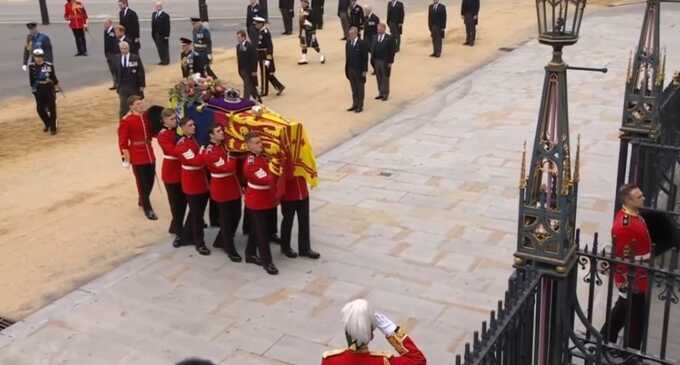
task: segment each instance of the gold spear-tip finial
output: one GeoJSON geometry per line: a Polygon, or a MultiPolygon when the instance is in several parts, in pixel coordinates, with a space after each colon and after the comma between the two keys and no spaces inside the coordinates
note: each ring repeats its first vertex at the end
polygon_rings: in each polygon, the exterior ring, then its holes
{"type": "Polygon", "coordinates": [[[659,69],[657,77],[657,85],[663,86],[664,81],[665,77],[666,57],[666,47],[664,47],[663,52],[662,61],[659,66],[659,69]]]}
{"type": "Polygon", "coordinates": [[[521,167],[521,171],[519,185],[520,189],[522,189],[526,188],[527,183],[526,172],[526,145],[527,145],[526,141],[524,141],[523,146],[522,156],[521,167]]]}
{"type": "Polygon", "coordinates": [[[574,168],[573,181],[574,183],[578,183],[580,178],[580,152],[581,140],[581,136],[579,133],[577,136],[577,146],[575,159],[574,168]]]}
{"type": "Polygon", "coordinates": [[[628,68],[627,66],[626,77],[626,82],[628,83],[630,82],[632,77],[631,73],[632,61],[632,49],[629,53],[628,68]]]}

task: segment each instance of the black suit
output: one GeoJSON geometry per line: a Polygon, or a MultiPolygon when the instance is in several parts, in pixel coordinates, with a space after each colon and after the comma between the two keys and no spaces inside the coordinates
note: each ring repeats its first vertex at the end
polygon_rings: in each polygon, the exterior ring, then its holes
{"type": "Polygon", "coordinates": [[[317,25],[317,29],[322,29],[323,27],[323,20],[325,0],[311,0],[312,18],[314,19],[314,23],[317,25]]]}
{"type": "Polygon", "coordinates": [[[170,64],[169,49],[169,39],[171,26],[170,23],[170,16],[165,11],[161,10],[159,15],[158,12],[153,12],[151,26],[152,37],[154,41],[159,54],[160,62],[163,64],[170,64]]]}
{"type": "Polygon", "coordinates": [[[446,25],[446,7],[442,4],[438,3],[436,4],[430,4],[428,8],[428,24],[433,44],[433,55],[437,56],[437,57],[441,55],[442,45],[442,39],[444,38],[446,25]]]}
{"type": "Polygon", "coordinates": [[[129,109],[127,102],[128,97],[132,95],[138,95],[143,96],[143,89],[145,86],[145,76],[143,64],[139,56],[130,52],[128,57],[124,62],[122,54],[117,57],[117,66],[116,79],[118,88],[117,91],[119,96],[120,106],[120,115],[121,117],[127,113],[129,109]]]}
{"type": "Polygon", "coordinates": [[[119,42],[115,34],[113,25],[112,26],[104,30],[104,52],[114,85],[116,88],[116,76],[117,66],[115,58],[115,55],[119,54],[120,52],[118,44],[119,42]]]}
{"type": "Polygon", "coordinates": [[[390,0],[387,5],[387,24],[389,28],[391,34],[394,39],[394,48],[395,52],[398,52],[400,48],[401,35],[403,32],[403,25],[405,16],[405,12],[404,5],[401,1],[397,0],[390,0]]]}
{"type": "Polygon", "coordinates": [[[378,35],[374,39],[371,48],[371,62],[375,70],[378,87],[379,95],[385,99],[387,99],[389,95],[389,79],[391,71],[391,67],[394,61],[394,57],[395,53],[394,48],[394,38],[388,34],[378,35]]]}
{"type": "Polygon", "coordinates": [[[284,28],[284,34],[292,34],[293,27],[292,25],[292,21],[294,17],[294,0],[279,0],[279,6],[283,20],[284,28]]]}
{"type": "Polygon", "coordinates": [[[461,5],[461,14],[463,17],[466,30],[466,44],[474,45],[475,40],[476,36],[476,27],[477,23],[480,4],[480,0],[462,0],[461,5]]]}
{"type": "Polygon", "coordinates": [[[130,47],[130,53],[138,54],[141,47],[140,38],[140,30],[138,17],[135,11],[129,8],[127,8],[119,11],[119,23],[125,27],[126,31],[125,30],[126,37],[130,47]]]}
{"type": "Polygon", "coordinates": [[[347,33],[349,29],[349,14],[350,0],[338,0],[338,10],[337,14],[340,19],[341,25],[343,32],[343,38],[347,38],[347,33]]]}
{"type": "Polygon", "coordinates": [[[243,43],[239,43],[236,47],[237,55],[237,62],[239,74],[244,83],[244,88],[243,97],[247,98],[252,96],[256,101],[260,99],[257,89],[257,75],[256,77],[258,61],[256,50],[252,43],[248,41],[244,41],[243,43]]]}
{"type": "Polygon", "coordinates": [[[348,39],[346,43],[346,55],[345,72],[346,76],[350,82],[352,93],[353,103],[352,108],[362,109],[364,100],[365,77],[368,67],[368,46],[364,40],[357,38],[354,42],[348,39]]]}

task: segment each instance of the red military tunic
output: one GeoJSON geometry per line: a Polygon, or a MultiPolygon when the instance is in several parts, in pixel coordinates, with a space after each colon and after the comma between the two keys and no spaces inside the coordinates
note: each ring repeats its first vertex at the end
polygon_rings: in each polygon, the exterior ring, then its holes
{"type": "Polygon", "coordinates": [[[182,190],[185,194],[192,195],[203,194],[208,191],[208,184],[207,179],[203,165],[203,161],[199,154],[201,149],[193,137],[182,137],[176,145],[175,152],[181,163],[181,178],[182,190]]]}
{"type": "MultiPolygon", "coordinates": [[[[614,245],[614,252],[617,257],[622,257],[627,259],[632,257],[636,260],[647,260],[651,258],[651,250],[652,244],[648,229],[643,217],[637,214],[632,213],[624,207],[616,213],[612,228],[612,238],[614,245]]],[[[633,293],[644,293],[647,289],[649,284],[647,274],[644,269],[638,268],[635,273],[633,289],[633,293]]],[[[618,288],[627,288],[628,266],[620,264],[615,266],[615,282],[618,288]]]]}
{"type": "Polygon", "coordinates": [[[283,198],[282,196],[282,201],[296,201],[303,200],[309,197],[309,193],[306,180],[302,177],[298,176],[293,176],[292,179],[286,180],[285,191],[283,198]]]}
{"type": "Polygon", "coordinates": [[[272,209],[277,206],[275,195],[275,187],[276,179],[269,169],[269,162],[267,158],[262,155],[258,156],[249,154],[244,163],[243,173],[247,183],[245,197],[245,204],[248,209],[255,210],[263,210],[272,209]]]}
{"type": "Polygon", "coordinates": [[[122,150],[128,150],[130,154],[130,163],[133,165],[141,165],[150,164],[155,162],[155,157],[151,143],[152,137],[149,122],[145,116],[133,113],[129,113],[120,120],[118,130],[119,148],[122,154],[122,150]]]}
{"type": "Polygon", "coordinates": [[[203,150],[201,155],[205,165],[211,175],[210,184],[210,195],[213,200],[219,203],[239,199],[241,195],[241,190],[236,173],[237,171],[237,160],[229,155],[224,147],[212,144],[203,150]]]}
{"type": "Polygon", "coordinates": [[[157,136],[157,140],[164,154],[163,159],[161,177],[162,181],[167,184],[173,184],[180,183],[181,179],[181,164],[175,149],[178,137],[176,133],[176,129],[170,129],[164,128],[157,136]]]}
{"type": "Polygon", "coordinates": [[[388,353],[382,353],[370,352],[367,347],[357,349],[353,346],[346,349],[330,351],[323,354],[322,365],[426,365],[426,358],[406,333],[399,328],[395,334],[387,338],[389,342],[400,355],[394,356],[388,353]]]}

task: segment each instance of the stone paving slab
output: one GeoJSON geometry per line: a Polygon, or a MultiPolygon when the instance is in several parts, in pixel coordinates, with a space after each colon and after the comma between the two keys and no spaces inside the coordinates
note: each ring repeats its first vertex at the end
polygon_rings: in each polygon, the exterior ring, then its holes
{"type": "MultiPolygon", "coordinates": [[[[320,352],[345,345],[338,311],[346,301],[363,296],[409,330],[432,364],[449,364],[503,295],[509,277],[515,244],[518,178],[522,141],[533,139],[545,63],[549,60],[551,50],[532,41],[404,110],[377,126],[319,158],[321,186],[312,193],[312,237],[315,248],[323,254],[322,260],[286,259],[275,249],[275,260],[282,274],[272,278],[253,265],[233,264],[219,253],[200,258],[191,248],[174,249],[164,242],[0,333],[0,364],[169,364],[190,356],[206,357],[220,364],[256,365],[319,364],[320,352]]],[[[572,141],[577,133],[583,134],[579,221],[586,237],[595,231],[609,232],[618,148],[617,136],[628,51],[636,45],[642,14],[640,5],[602,11],[585,18],[580,43],[565,50],[565,60],[580,66],[608,66],[609,74],[569,73],[569,92],[572,141]]],[[[662,34],[669,51],[668,65],[680,65],[680,38],[669,36],[678,30],[670,19],[680,19],[680,7],[668,6],[663,14],[662,34]]],[[[389,349],[383,338],[376,338],[375,349],[389,349]]],[[[242,252],[245,242],[239,236],[237,245],[242,252]]],[[[209,242],[216,232],[210,230],[207,237],[209,242]]]]}

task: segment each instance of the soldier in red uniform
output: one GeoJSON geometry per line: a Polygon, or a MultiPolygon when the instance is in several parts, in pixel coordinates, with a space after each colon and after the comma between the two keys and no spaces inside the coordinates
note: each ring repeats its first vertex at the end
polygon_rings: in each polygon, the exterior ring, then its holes
{"type": "Polygon", "coordinates": [[[202,157],[205,165],[211,175],[210,184],[210,198],[216,202],[219,213],[219,220],[220,230],[213,245],[224,249],[231,261],[236,262],[241,262],[242,258],[235,249],[234,238],[241,216],[241,188],[236,174],[237,170],[237,159],[229,155],[223,144],[225,136],[223,127],[219,125],[212,125],[209,129],[210,144],[203,150],[202,157]]]}
{"type": "Polygon", "coordinates": [[[187,202],[181,186],[181,164],[175,150],[177,142],[179,138],[177,134],[177,121],[174,109],[165,108],[161,113],[164,127],[157,136],[157,140],[163,152],[163,158],[161,178],[164,184],[167,194],[172,218],[168,232],[176,236],[173,242],[173,247],[178,247],[182,245],[183,222],[185,215],[187,202]]]}
{"type": "MultiPolygon", "coordinates": [[[[626,326],[628,333],[628,341],[625,345],[631,348],[640,349],[642,333],[647,324],[647,317],[645,306],[649,284],[647,272],[641,268],[635,268],[635,273],[629,273],[630,268],[624,264],[617,264],[615,268],[614,280],[619,292],[619,297],[610,314],[609,322],[604,324],[602,331],[603,335],[611,342],[616,343],[619,331],[626,326]],[[626,325],[627,308],[630,301],[631,321],[626,325]]],[[[612,228],[612,238],[614,246],[614,253],[618,258],[633,259],[637,262],[642,261],[648,261],[651,257],[652,242],[645,221],[638,210],[644,207],[644,195],[637,185],[631,184],[625,184],[619,189],[618,198],[622,203],[622,207],[616,214],[612,228]]]]}
{"type": "Polygon", "coordinates": [[[194,136],[196,131],[196,126],[193,120],[184,118],[180,123],[184,136],[178,142],[175,149],[175,155],[179,158],[181,165],[181,185],[189,206],[189,214],[184,229],[183,237],[189,237],[195,246],[198,253],[202,255],[210,255],[210,251],[206,246],[204,240],[204,215],[209,197],[208,192],[208,183],[203,164],[203,160],[200,156],[201,150],[194,136]]]}
{"type": "Polygon", "coordinates": [[[270,171],[268,158],[263,153],[264,148],[261,139],[258,134],[252,132],[246,135],[245,140],[250,153],[246,159],[243,169],[244,176],[246,180],[245,205],[250,218],[249,223],[250,232],[247,244],[245,262],[261,265],[268,274],[273,275],[278,274],[278,268],[273,264],[270,247],[270,239],[276,227],[276,213],[277,202],[275,196],[276,177],[270,171]],[[259,252],[259,258],[256,254],[256,248],[259,252]]]}
{"type": "Polygon", "coordinates": [[[144,114],[145,108],[144,102],[140,96],[133,95],[128,98],[128,105],[131,111],[124,116],[119,122],[118,133],[119,148],[121,153],[124,166],[132,165],[133,170],[137,185],[140,202],[146,217],[151,220],[156,220],[158,219],[150,203],[150,196],[155,179],[155,157],[153,149],[151,145],[152,135],[149,122],[144,114]]]}
{"type": "Polygon", "coordinates": [[[320,254],[311,249],[310,238],[309,197],[309,193],[306,180],[302,177],[298,176],[294,176],[286,181],[285,192],[281,202],[281,207],[283,218],[281,225],[281,245],[282,253],[291,259],[298,255],[291,247],[291,237],[293,221],[296,214],[298,219],[298,244],[299,256],[315,259],[319,258],[320,254]]]}
{"type": "Polygon", "coordinates": [[[343,307],[342,312],[346,338],[348,343],[348,348],[325,352],[322,357],[321,365],[426,365],[426,360],[423,354],[402,328],[398,326],[383,314],[374,311],[366,300],[358,299],[348,303],[343,307]],[[399,355],[395,356],[389,353],[369,351],[368,344],[373,338],[373,331],[377,328],[385,335],[387,340],[399,355]]]}

